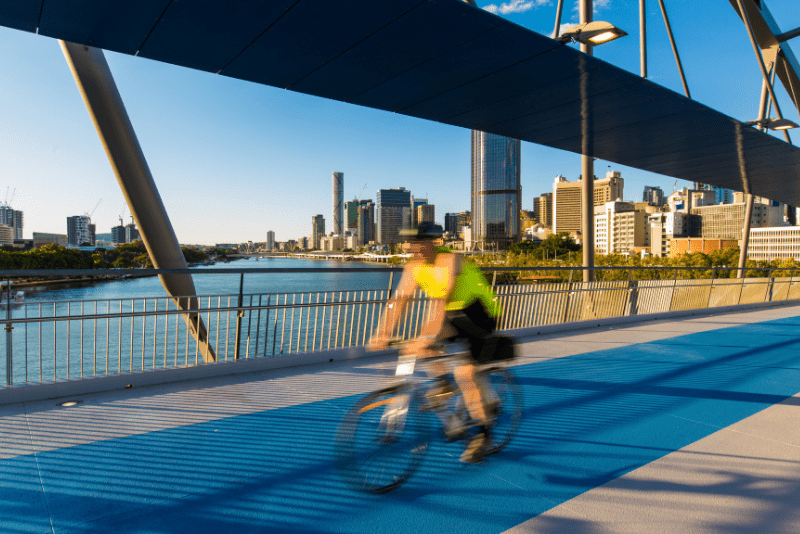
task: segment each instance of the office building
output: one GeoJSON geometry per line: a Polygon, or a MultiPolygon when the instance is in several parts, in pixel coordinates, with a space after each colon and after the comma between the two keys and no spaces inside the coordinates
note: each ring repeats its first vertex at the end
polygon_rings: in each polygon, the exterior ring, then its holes
{"type": "MultiPolygon", "coordinates": [[[[555,179],[553,189],[553,233],[568,232],[581,232],[581,197],[582,181],[570,182],[559,174],[555,179]]],[[[623,198],[624,181],[618,171],[609,171],[604,179],[594,181],[594,207],[603,206],[607,203],[623,198]]]]}
{"type": "Polygon", "coordinates": [[[266,236],[266,241],[265,245],[266,251],[271,252],[274,250],[275,246],[275,235],[274,231],[267,231],[266,236]]]}
{"type": "Polygon", "coordinates": [[[449,233],[453,236],[458,236],[458,215],[455,213],[446,213],[444,217],[444,231],[449,233]]]}
{"type": "Polygon", "coordinates": [[[68,236],[64,234],[56,234],[33,232],[33,247],[36,248],[48,244],[53,244],[61,246],[66,246],[68,243],[68,236]]]}
{"type": "Polygon", "coordinates": [[[472,130],[471,169],[472,174],[471,185],[472,236],[478,247],[491,246],[506,248],[512,243],[520,241],[521,237],[519,214],[521,207],[520,160],[520,141],[515,139],[484,132],[472,130]]]}
{"type": "Polygon", "coordinates": [[[365,245],[371,241],[375,241],[375,206],[371,201],[366,204],[361,204],[358,209],[356,230],[359,246],[365,245]]]}
{"type": "Polygon", "coordinates": [[[111,239],[112,243],[117,244],[122,244],[127,243],[127,234],[125,226],[121,225],[111,227],[111,239]]]}
{"type": "Polygon", "coordinates": [[[751,228],[747,258],[753,260],[761,260],[765,261],[778,260],[793,260],[800,261],[800,226],[782,226],[778,227],[751,228]]]}
{"type": "Polygon", "coordinates": [[[400,231],[403,226],[403,219],[404,209],[406,210],[406,214],[410,214],[411,198],[411,193],[403,187],[393,189],[382,189],[377,191],[377,210],[376,214],[377,234],[377,242],[384,245],[396,244],[401,242],[400,231]]]}
{"type": "Polygon", "coordinates": [[[619,201],[613,201],[595,208],[595,249],[598,254],[630,254],[636,249],[650,246],[650,230],[647,211],[637,210],[634,203],[619,201]]]}
{"type": "Polygon", "coordinates": [[[663,190],[657,186],[645,186],[644,188],[642,201],[650,204],[656,206],[661,206],[665,204],[665,198],[663,190]]]}
{"type": "Polygon", "coordinates": [[[344,207],[344,212],[346,220],[346,226],[345,230],[353,229],[357,228],[358,214],[358,210],[360,206],[370,205],[374,205],[372,199],[365,199],[359,200],[354,198],[352,201],[345,202],[344,207]]]}
{"type": "Polygon", "coordinates": [[[13,246],[14,242],[14,229],[6,224],[0,224],[0,246],[13,246]]]}
{"type": "Polygon", "coordinates": [[[325,234],[325,220],[323,215],[319,214],[312,217],[312,224],[311,241],[310,245],[312,249],[320,249],[320,240],[325,234]]]}
{"type": "Polygon", "coordinates": [[[670,243],[670,257],[674,258],[682,256],[683,254],[701,252],[704,254],[709,254],[714,251],[719,250],[733,248],[738,248],[740,242],[734,239],[701,238],[691,237],[673,239],[670,243]]]}
{"type": "MultiPolygon", "coordinates": [[[[741,240],[745,216],[745,208],[744,195],[737,192],[734,196],[735,203],[729,204],[719,204],[695,207],[691,209],[691,214],[698,216],[691,219],[690,236],[695,237],[741,240]]],[[[756,196],[754,203],[751,221],[751,228],[774,227],[783,226],[783,207],[756,196]]]]}
{"type": "Polygon", "coordinates": [[[427,205],[428,203],[427,199],[417,199],[412,196],[411,199],[411,219],[410,228],[417,228],[420,221],[418,220],[419,208],[420,206],[427,205]]]}
{"type": "Polygon", "coordinates": [[[534,199],[534,218],[537,223],[547,228],[553,228],[553,192],[548,192],[534,199]]]}
{"type": "Polygon", "coordinates": [[[416,209],[416,219],[417,225],[424,222],[435,223],[435,206],[430,204],[419,205],[416,209]]]}
{"type": "Polygon", "coordinates": [[[343,224],[343,172],[332,172],[332,191],[333,195],[332,210],[332,232],[336,235],[343,235],[344,231],[343,224]]]}
{"type": "Polygon", "coordinates": [[[68,244],[74,246],[94,246],[95,242],[95,225],[91,223],[90,217],[86,215],[67,217],[67,228],[68,244]]]}
{"type": "Polygon", "coordinates": [[[681,212],[658,212],[649,215],[650,233],[650,241],[651,255],[659,257],[670,257],[670,242],[676,238],[685,237],[689,235],[689,215],[681,212]]]}
{"type": "Polygon", "coordinates": [[[0,224],[3,224],[11,228],[15,239],[23,239],[23,231],[24,221],[23,212],[12,208],[8,204],[2,203],[0,206],[0,224]]]}

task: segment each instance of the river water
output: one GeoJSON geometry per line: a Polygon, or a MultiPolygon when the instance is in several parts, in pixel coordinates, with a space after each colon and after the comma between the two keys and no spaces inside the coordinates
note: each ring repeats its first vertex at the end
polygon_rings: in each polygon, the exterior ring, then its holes
{"type": "MultiPolygon", "coordinates": [[[[391,273],[387,272],[365,273],[257,273],[245,274],[243,292],[249,294],[342,291],[358,289],[371,290],[388,288],[391,273]]],[[[27,302],[43,302],[164,297],[166,293],[157,276],[72,285],[67,287],[57,285],[24,288],[27,302]]],[[[300,268],[305,269],[328,268],[356,269],[361,268],[386,268],[377,263],[346,262],[273,257],[268,258],[233,261],[229,263],[218,263],[212,267],[195,267],[193,277],[198,295],[239,295],[240,275],[236,273],[226,274],[202,274],[207,269],[247,269],[300,268]]],[[[399,280],[399,276],[394,276],[394,286],[399,280]]]]}

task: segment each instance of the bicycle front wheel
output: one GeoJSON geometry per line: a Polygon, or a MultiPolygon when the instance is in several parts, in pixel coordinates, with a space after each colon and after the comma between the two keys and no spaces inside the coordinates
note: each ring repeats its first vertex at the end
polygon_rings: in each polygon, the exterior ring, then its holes
{"type": "Polygon", "coordinates": [[[521,388],[513,375],[509,370],[500,368],[491,368],[484,371],[484,379],[493,392],[494,397],[492,409],[495,417],[491,433],[493,445],[486,454],[494,454],[506,447],[518,431],[522,419],[523,401],[521,388]]]}
{"type": "Polygon", "coordinates": [[[385,389],[368,395],[357,402],[344,418],[337,433],[337,468],[346,480],[356,488],[374,493],[383,493],[396,488],[408,479],[418,467],[426,452],[430,436],[430,426],[427,414],[420,411],[421,393],[415,388],[398,386],[385,389]]]}

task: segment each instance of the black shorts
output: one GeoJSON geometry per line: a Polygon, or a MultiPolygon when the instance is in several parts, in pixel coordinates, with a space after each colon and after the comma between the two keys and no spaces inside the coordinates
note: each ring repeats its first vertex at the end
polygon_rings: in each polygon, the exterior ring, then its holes
{"type": "Polygon", "coordinates": [[[450,341],[464,340],[468,343],[471,357],[478,364],[484,364],[492,361],[494,351],[493,344],[485,342],[495,329],[497,325],[496,320],[488,315],[483,305],[478,299],[462,310],[447,311],[445,317],[447,322],[455,328],[457,334],[451,337],[450,341]]]}

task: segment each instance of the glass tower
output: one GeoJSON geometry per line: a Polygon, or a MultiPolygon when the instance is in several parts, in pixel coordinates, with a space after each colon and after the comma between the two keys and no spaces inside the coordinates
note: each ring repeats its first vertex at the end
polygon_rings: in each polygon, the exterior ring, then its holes
{"type": "Polygon", "coordinates": [[[479,247],[495,245],[500,248],[506,248],[512,243],[520,240],[520,212],[521,206],[520,157],[521,145],[519,140],[484,132],[472,130],[472,174],[471,197],[473,238],[479,247]]]}

